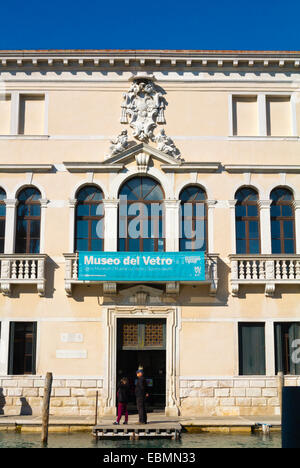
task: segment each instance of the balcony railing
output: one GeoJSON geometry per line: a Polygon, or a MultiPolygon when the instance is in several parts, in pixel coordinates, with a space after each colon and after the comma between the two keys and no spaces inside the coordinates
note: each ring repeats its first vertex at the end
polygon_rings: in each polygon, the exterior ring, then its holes
{"type": "MultiPolygon", "coordinates": [[[[109,295],[117,293],[117,283],[113,282],[101,281],[98,282],[85,280],[78,280],[78,255],[75,253],[68,254],[64,254],[65,260],[65,289],[68,296],[72,296],[72,286],[78,284],[84,284],[101,283],[103,286],[103,293],[109,295]]],[[[205,284],[209,285],[209,295],[216,295],[218,283],[218,254],[209,254],[205,256],[205,281],[201,281],[201,284],[205,284]]],[[[166,294],[170,295],[179,293],[180,283],[177,281],[166,282],[166,294]]],[[[125,278],[123,282],[127,282],[125,278]]],[[[199,283],[196,280],[195,283],[199,283]]]]}
{"type": "Polygon", "coordinates": [[[36,285],[39,296],[44,296],[45,292],[45,263],[47,255],[45,254],[0,254],[0,261],[1,265],[0,272],[0,282],[1,292],[5,295],[10,295],[12,285],[36,285]]]}
{"type": "Polygon", "coordinates": [[[231,267],[231,290],[233,297],[238,295],[240,285],[245,284],[265,284],[265,294],[268,296],[273,296],[275,292],[276,284],[300,284],[300,255],[230,255],[231,267]]]}

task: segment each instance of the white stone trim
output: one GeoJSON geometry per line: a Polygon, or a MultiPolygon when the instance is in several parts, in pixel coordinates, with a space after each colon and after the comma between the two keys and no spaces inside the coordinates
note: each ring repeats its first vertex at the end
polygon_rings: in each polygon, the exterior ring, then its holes
{"type": "Polygon", "coordinates": [[[15,91],[11,92],[11,115],[10,130],[10,134],[13,135],[17,135],[19,131],[19,92],[15,91]]]}
{"type": "Polygon", "coordinates": [[[269,173],[273,174],[292,173],[300,173],[300,165],[275,165],[241,164],[225,164],[224,167],[225,171],[232,173],[269,173]]]}
{"type": "Polygon", "coordinates": [[[75,213],[76,203],[78,201],[74,198],[70,198],[69,201],[69,252],[73,254],[75,247],[75,213]]]}
{"type": "Polygon", "coordinates": [[[291,110],[291,130],[292,136],[298,136],[297,117],[297,111],[296,107],[297,101],[297,97],[296,93],[293,93],[291,96],[290,100],[291,110]]]}
{"type": "Polygon", "coordinates": [[[198,187],[204,191],[205,191],[207,199],[211,200],[215,200],[214,199],[213,193],[209,187],[198,181],[198,177],[199,177],[197,172],[194,172],[190,174],[195,174],[195,180],[186,180],[182,182],[176,187],[175,192],[175,199],[179,200],[180,194],[182,191],[190,186],[194,186],[198,187]]]}
{"type": "Polygon", "coordinates": [[[228,94],[228,111],[229,125],[228,138],[233,139],[254,140],[262,138],[283,140],[288,139],[298,139],[296,112],[296,93],[283,91],[257,92],[238,91],[228,94]],[[233,106],[233,98],[241,96],[257,96],[258,118],[258,135],[253,136],[241,135],[234,135],[233,106]],[[268,96],[284,96],[290,97],[291,115],[291,135],[276,137],[267,134],[267,115],[266,100],[268,96]]]}
{"type": "Polygon", "coordinates": [[[165,237],[165,251],[170,252],[179,252],[179,234],[180,230],[179,225],[180,220],[179,217],[179,212],[180,202],[178,199],[170,200],[169,199],[164,201],[164,215],[165,237]]]}
{"type": "Polygon", "coordinates": [[[261,254],[272,254],[271,243],[271,225],[270,212],[271,200],[259,200],[258,203],[259,210],[260,228],[260,250],[261,254]]]}
{"type": "Polygon", "coordinates": [[[231,200],[228,201],[228,202],[230,210],[230,215],[231,235],[231,251],[234,253],[236,253],[236,224],[235,207],[237,200],[235,199],[231,200]]]}
{"type": "MultiPolygon", "coordinates": [[[[240,181],[232,185],[232,192],[231,200],[233,200],[235,199],[235,195],[238,190],[246,187],[251,188],[257,191],[258,195],[258,199],[264,198],[262,199],[265,199],[269,197],[265,196],[265,189],[262,185],[255,182],[255,184],[251,183],[248,183],[240,181]]],[[[248,170],[247,173],[249,172],[248,170]]]]}
{"type": "Polygon", "coordinates": [[[300,200],[294,200],[294,204],[295,222],[295,227],[296,245],[296,254],[300,254],[300,200]]]}
{"type": "Polygon", "coordinates": [[[99,183],[93,176],[93,180],[91,181],[90,177],[87,176],[74,185],[72,191],[70,195],[70,199],[76,199],[77,192],[85,186],[90,185],[92,185],[98,188],[102,191],[105,198],[108,198],[109,193],[108,192],[107,188],[101,179],[101,183],[99,183]]]}
{"type": "Polygon", "coordinates": [[[119,218],[118,213],[119,201],[118,199],[114,200],[110,199],[103,199],[104,211],[104,251],[108,251],[115,252],[118,250],[118,230],[119,218]]]}
{"type": "Polygon", "coordinates": [[[45,253],[45,242],[46,232],[45,228],[46,218],[46,212],[48,200],[46,199],[42,199],[40,200],[41,206],[41,215],[40,234],[40,254],[45,253]]]}
{"type": "Polygon", "coordinates": [[[275,320],[266,320],[265,325],[265,337],[266,369],[266,375],[269,376],[274,376],[275,374],[275,357],[274,324],[275,320]]]}
{"type": "Polygon", "coordinates": [[[49,92],[45,91],[19,90],[10,92],[11,98],[11,112],[10,131],[10,135],[3,136],[5,138],[9,138],[11,137],[16,138],[19,136],[23,138],[35,139],[49,136],[48,135],[48,122],[49,100],[49,92]],[[43,133],[40,135],[20,135],[19,132],[20,105],[20,96],[24,96],[30,95],[38,96],[44,97],[44,105],[43,128],[43,133]]]}
{"type": "Polygon", "coordinates": [[[233,121],[233,95],[234,94],[230,93],[228,95],[228,125],[229,123],[228,132],[228,136],[230,137],[234,137],[233,126],[234,122],[233,121]]]}
{"type": "MultiPolygon", "coordinates": [[[[111,182],[110,187],[109,194],[108,198],[117,199],[119,195],[119,191],[122,185],[129,179],[136,176],[141,176],[136,167],[135,169],[129,168],[127,172],[116,175],[111,182]]],[[[174,199],[174,190],[170,189],[170,181],[168,177],[163,173],[159,170],[153,167],[149,167],[146,175],[155,179],[161,186],[163,190],[165,195],[165,199],[174,199]]]]}
{"type": "Polygon", "coordinates": [[[166,410],[166,415],[179,416],[179,383],[178,379],[179,373],[179,351],[180,347],[179,340],[179,332],[181,327],[179,307],[144,308],[110,307],[105,310],[106,320],[106,351],[103,355],[104,363],[106,369],[104,385],[105,391],[105,414],[115,415],[116,395],[115,396],[116,383],[116,362],[117,340],[117,318],[136,318],[140,317],[145,318],[166,318],[166,410]],[[111,359],[106,359],[108,355],[111,359]]]}
{"type": "Polygon", "coordinates": [[[49,94],[46,90],[44,93],[44,135],[47,136],[48,134],[49,129],[48,129],[49,111],[49,94]]]}
{"type": "Polygon", "coordinates": [[[259,136],[267,136],[267,124],[266,103],[266,94],[262,93],[258,93],[257,97],[258,113],[258,130],[259,136]]]}
{"type": "Polygon", "coordinates": [[[216,204],[216,200],[206,200],[207,208],[207,242],[207,246],[208,252],[214,253],[214,234],[215,236],[214,229],[214,213],[216,204]]]}
{"type": "Polygon", "coordinates": [[[18,199],[18,193],[19,195],[20,191],[28,187],[32,187],[36,188],[40,191],[41,195],[41,199],[44,199],[45,201],[46,197],[47,199],[45,190],[38,182],[31,180],[31,183],[25,182],[24,179],[22,183],[18,183],[14,188],[12,193],[14,198],[18,199]]]}
{"type": "Polygon", "coordinates": [[[6,206],[5,231],[4,254],[13,254],[14,252],[15,243],[16,225],[16,217],[15,212],[16,214],[17,201],[15,198],[11,199],[6,198],[5,202],[6,206]]]}
{"type": "Polygon", "coordinates": [[[284,184],[284,185],[279,181],[279,183],[273,184],[270,186],[269,187],[266,198],[270,199],[271,192],[275,189],[283,186],[286,188],[290,189],[292,192],[295,200],[296,199],[300,199],[300,189],[289,181],[289,182],[284,184]]]}
{"type": "Polygon", "coordinates": [[[9,339],[10,321],[3,321],[1,318],[1,329],[0,350],[0,375],[7,375],[8,367],[8,363],[9,343],[9,339]]]}

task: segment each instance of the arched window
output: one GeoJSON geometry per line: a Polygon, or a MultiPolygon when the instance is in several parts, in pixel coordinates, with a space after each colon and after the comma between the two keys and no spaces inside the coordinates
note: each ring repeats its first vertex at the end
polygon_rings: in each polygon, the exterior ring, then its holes
{"type": "Polygon", "coordinates": [[[104,243],[104,217],[103,196],[103,192],[98,188],[94,186],[84,186],[77,194],[76,199],[77,199],[75,219],[75,251],[103,251],[104,243]]]}
{"type": "Polygon", "coordinates": [[[20,192],[18,197],[17,218],[15,252],[18,253],[40,253],[40,233],[41,211],[41,206],[40,202],[41,196],[39,190],[34,187],[27,187],[20,192]]]}
{"type": "Polygon", "coordinates": [[[258,202],[258,193],[253,189],[249,187],[245,187],[238,190],[235,195],[236,203],[235,207],[236,225],[236,254],[256,254],[260,253],[260,234],[258,202]]]}
{"type": "Polygon", "coordinates": [[[295,221],[293,201],[293,194],[289,189],[282,187],[278,187],[271,192],[271,229],[272,251],[273,254],[294,254],[296,250],[295,247],[295,221]]]}
{"type": "Polygon", "coordinates": [[[164,193],[159,183],[150,177],[140,176],[131,179],[124,183],[120,190],[119,195],[120,202],[119,207],[119,220],[118,251],[164,251],[165,245],[163,230],[163,211],[162,202],[164,199],[164,193]]]}
{"type": "Polygon", "coordinates": [[[181,228],[179,246],[180,244],[180,251],[207,251],[207,213],[206,194],[204,190],[197,186],[189,186],[183,190],[180,195],[181,209],[180,213],[181,215],[181,228]]]}
{"type": "Polygon", "coordinates": [[[5,191],[1,188],[0,189],[0,253],[4,253],[5,232],[5,225],[6,211],[6,207],[5,203],[6,195],[5,191]]]}

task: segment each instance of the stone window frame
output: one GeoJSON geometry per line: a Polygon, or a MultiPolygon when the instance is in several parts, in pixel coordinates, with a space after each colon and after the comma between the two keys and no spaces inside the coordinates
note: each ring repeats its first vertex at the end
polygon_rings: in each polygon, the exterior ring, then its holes
{"type": "Polygon", "coordinates": [[[49,91],[33,91],[24,89],[24,90],[13,91],[8,89],[4,92],[1,92],[1,96],[2,95],[10,96],[11,103],[10,122],[10,130],[9,135],[0,135],[0,138],[4,138],[8,136],[12,136],[16,138],[24,138],[26,139],[47,137],[49,132],[48,124],[49,106],[49,91]],[[20,106],[20,100],[21,96],[25,96],[44,97],[44,110],[43,133],[36,135],[25,135],[19,133],[20,106]]]}
{"type": "Polygon", "coordinates": [[[296,101],[296,93],[282,91],[259,92],[261,91],[253,92],[245,92],[240,92],[228,93],[228,120],[229,124],[228,133],[228,138],[240,140],[242,139],[251,140],[259,140],[264,139],[268,140],[285,138],[286,139],[294,139],[298,137],[297,124],[296,101]],[[258,135],[254,136],[250,136],[234,135],[234,123],[233,102],[236,97],[257,97],[258,115],[258,135]],[[266,101],[268,97],[290,97],[291,123],[291,135],[273,136],[267,134],[267,105],[266,101]]]}

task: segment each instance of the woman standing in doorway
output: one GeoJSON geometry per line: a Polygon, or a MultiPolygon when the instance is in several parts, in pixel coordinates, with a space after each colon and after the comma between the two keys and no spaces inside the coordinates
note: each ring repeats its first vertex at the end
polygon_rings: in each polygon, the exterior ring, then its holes
{"type": "Polygon", "coordinates": [[[119,385],[117,394],[118,404],[118,414],[117,419],[114,423],[114,425],[119,425],[122,415],[124,415],[125,419],[124,424],[128,424],[128,412],[127,407],[129,399],[129,386],[128,379],[126,378],[122,378],[119,385]]]}

